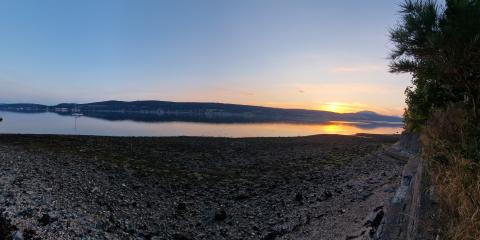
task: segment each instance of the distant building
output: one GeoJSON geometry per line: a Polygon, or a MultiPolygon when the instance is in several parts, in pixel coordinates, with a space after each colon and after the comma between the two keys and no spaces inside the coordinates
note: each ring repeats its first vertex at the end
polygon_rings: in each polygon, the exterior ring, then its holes
{"type": "Polygon", "coordinates": [[[67,112],[70,110],[67,108],[55,108],[55,112],[67,112]]]}

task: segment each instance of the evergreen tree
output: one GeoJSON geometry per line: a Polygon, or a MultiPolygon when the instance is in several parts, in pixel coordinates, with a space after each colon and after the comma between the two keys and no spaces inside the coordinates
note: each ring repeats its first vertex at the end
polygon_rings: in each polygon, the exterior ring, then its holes
{"type": "Polygon", "coordinates": [[[412,86],[406,89],[406,98],[407,108],[405,114],[406,129],[413,131],[420,130],[427,120],[434,109],[441,109],[452,103],[463,103],[467,109],[470,123],[477,125],[479,112],[480,92],[480,0],[447,0],[445,6],[441,7],[433,0],[408,0],[401,6],[402,22],[390,32],[390,37],[396,48],[391,52],[391,72],[406,73],[412,74],[412,86]]]}

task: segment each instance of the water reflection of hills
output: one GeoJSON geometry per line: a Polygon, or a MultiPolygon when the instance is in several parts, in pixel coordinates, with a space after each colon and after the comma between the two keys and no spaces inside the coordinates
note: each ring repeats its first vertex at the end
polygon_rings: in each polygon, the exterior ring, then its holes
{"type": "MultiPolygon", "coordinates": [[[[362,129],[373,129],[381,127],[392,127],[396,128],[404,125],[400,122],[383,122],[367,121],[355,122],[335,121],[325,120],[311,121],[276,119],[275,117],[259,116],[249,116],[229,115],[225,116],[201,114],[159,114],[143,113],[121,112],[85,112],[83,117],[87,117],[110,121],[129,121],[149,123],[166,122],[184,122],[201,123],[224,124],[243,124],[274,123],[310,124],[331,124],[353,126],[362,129]]],[[[69,116],[69,113],[56,113],[60,115],[69,116]]]]}
{"type": "Polygon", "coordinates": [[[403,127],[403,123],[399,122],[335,122],[333,123],[344,125],[357,127],[356,128],[367,130],[370,130],[378,128],[401,128],[403,127]]]}
{"type": "Polygon", "coordinates": [[[49,106],[37,104],[0,104],[0,110],[23,113],[44,113],[49,112],[58,114],[62,116],[70,116],[73,114],[82,114],[87,117],[111,121],[129,121],[149,123],[162,122],[182,122],[228,124],[269,123],[322,124],[322,125],[331,124],[350,126],[367,130],[382,127],[386,127],[397,128],[402,126],[401,117],[382,115],[374,112],[364,111],[353,113],[338,113],[325,111],[298,109],[287,109],[233,104],[215,103],[193,103],[177,102],[155,101],[135,101],[131,102],[117,101],[106,101],[82,104],[64,103],[53,106],[49,106]]]}
{"type": "Polygon", "coordinates": [[[331,121],[356,122],[401,122],[402,118],[395,116],[391,116],[381,115],[374,112],[364,111],[353,113],[339,113],[315,110],[297,109],[287,109],[244,105],[217,103],[199,103],[177,102],[155,101],[135,101],[131,102],[117,101],[106,101],[82,104],[64,103],[53,106],[49,106],[37,104],[0,104],[0,110],[19,112],[53,112],[63,115],[68,115],[81,113],[87,116],[113,121],[120,120],[130,120],[140,122],[165,122],[172,121],[218,123],[257,123],[280,122],[309,123],[319,123],[331,121]]]}

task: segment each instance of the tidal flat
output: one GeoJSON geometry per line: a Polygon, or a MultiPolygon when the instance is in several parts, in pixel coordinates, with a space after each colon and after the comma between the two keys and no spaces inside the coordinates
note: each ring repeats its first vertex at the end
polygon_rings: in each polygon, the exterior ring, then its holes
{"type": "Polygon", "coordinates": [[[352,136],[332,135],[319,135],[303,137],[235,138],[199,137],[109,137],[53,135],[0,135],[0,203],[2,207],[0,232],[4,237],[21,236],[25,239],[285,239],[345,239],[364,225],[363,221],[372,209],[381,207],[394,192],[399,180],[404,161],[384,153],[387,148],[398,140],[399,135],[372,135],[360,134],[352,136]]]}

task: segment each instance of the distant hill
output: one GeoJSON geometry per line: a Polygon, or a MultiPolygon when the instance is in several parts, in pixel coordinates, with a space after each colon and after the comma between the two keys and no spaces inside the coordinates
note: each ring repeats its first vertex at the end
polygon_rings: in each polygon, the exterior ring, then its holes
{"type": "Polygon", "coordinates": [[[15,104],[0,104],[0,110],[12,111],[21,112],[43,112],[47,111],[48,107],[44,105],[39,104],[23,103],[17,103],[15,104]]]}
{"type": "Polygon", "coordinates": [[[165,121],[180,121],[192,119],[209,122],[295,122],[310,123],[332,121],[351,121],[374,122],[401,122],[402,118],[395,116],[387,116],[368,111],[364,111],[355,113],[345,113],[343,114],[325,111],[298,109],[288,109],[243,105],[219,103],[179,102],[157,101],[133,101],[129,102],[121,101],[105,101],[82,104],[68,103],[62,103],[57,105],[51,106],[36,104],[6,104],[0,105],[0,110],[20,112],[55,112],[61,114],[70,114],[74,112],[82,113],[87,116],[96,117],[111,120],[165,121]]]}

